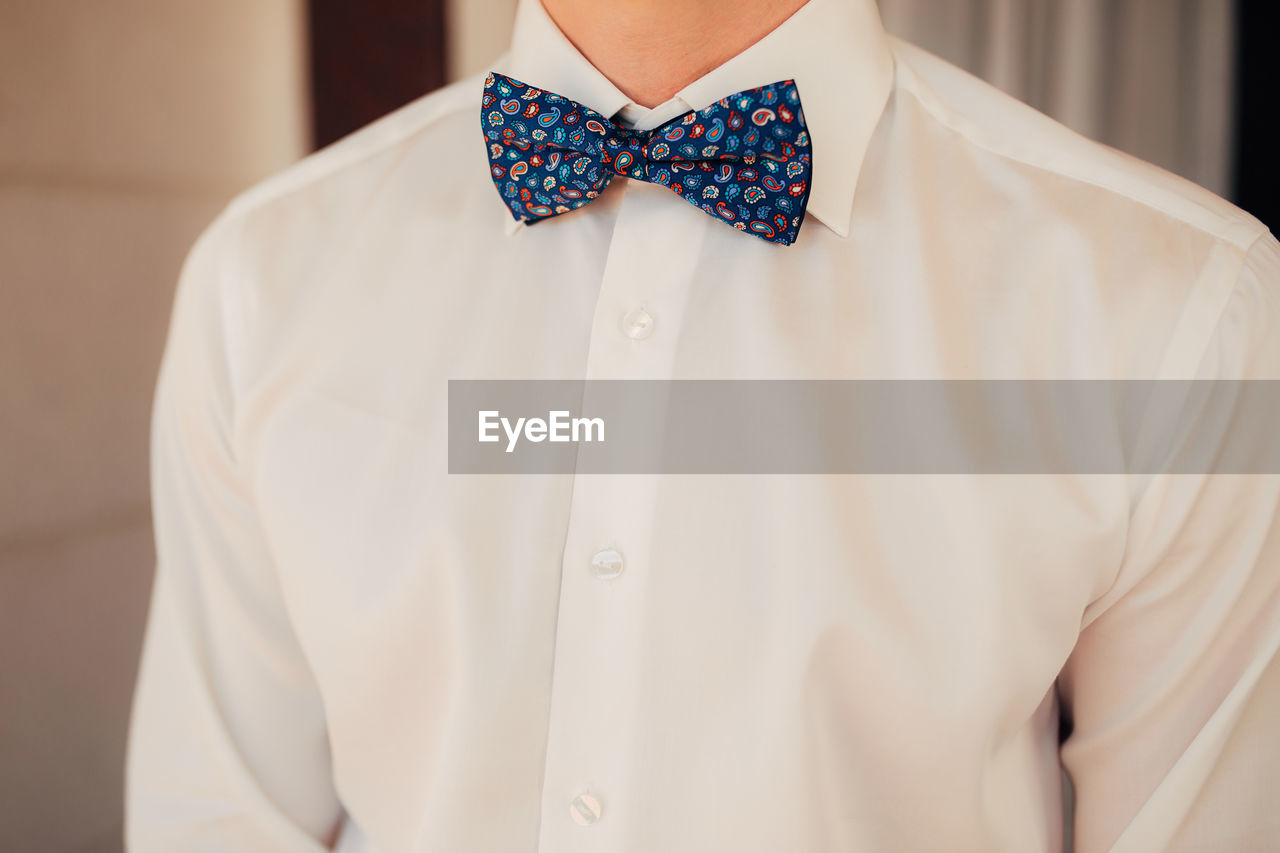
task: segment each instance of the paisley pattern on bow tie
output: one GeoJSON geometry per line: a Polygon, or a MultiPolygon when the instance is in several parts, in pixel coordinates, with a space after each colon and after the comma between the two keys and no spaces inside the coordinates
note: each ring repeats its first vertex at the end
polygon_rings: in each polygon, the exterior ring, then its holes
{"type": "Polygon", "coordinates": [[[639,131],[621,126],[582,104],[494,72],[485,79],[481,118],[494,183],[516,220],[537,221],[568,212],[595,200],[614,176],[652,182],[668,188],[712,217],[771,242],[787,245],[794,243],[803,220],[811,184],[812,161],[811,146],[796,85],[790,79],[740,92],[678,117],[653,130],[639,131]]]}

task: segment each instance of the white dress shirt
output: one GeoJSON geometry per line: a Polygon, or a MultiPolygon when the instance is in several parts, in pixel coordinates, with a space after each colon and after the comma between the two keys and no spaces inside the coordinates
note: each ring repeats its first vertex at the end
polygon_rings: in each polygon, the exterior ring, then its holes
{"type": "Polygon", "coordinates": [[[1280,378],[1280,247],[1257,220],[1192,184],[1082,138],[943,61],[884,34],[872,0],[813,0],[767,37],[651,111],[631,103],[568,43],[535,0],[521,0],[512,49],[493,68],[645,128],[748,87],[794,77],[814,143],[813,190],[797,244],[785,248],[734,230],[654,184],[617,179],[589,206],[535,225],[516,225],[490,179],[479,117],[482,75],[426,96],[243,194],[196,243],[180,280],[153,410],[153,498],[158,567],[128,749],[126,826],[129,850],[396,853],[815,853],[819,851],[1059,851],[1063,844],[1061,767],[1074,782],[1076,851],[1273,851],[1280,848],[1280,476],[1168,476],[1135,490],[1124,475],[581,475],[473,476],[448,473],[445,404],[448,379],[1045,379],[1280,378]],[[1060,710],[1075,728],[1059,749],[1060,710]]]}

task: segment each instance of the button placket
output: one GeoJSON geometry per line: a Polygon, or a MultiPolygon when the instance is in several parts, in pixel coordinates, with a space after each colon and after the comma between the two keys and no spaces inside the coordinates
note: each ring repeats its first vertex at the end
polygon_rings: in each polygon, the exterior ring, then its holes
{"type": "MultiPolygon", "coordinates": [[[[544,777],[540,849],[560,853],[604,850],[625,840],[630,811],[627,770],[634,767],[635,732],[643,720],[639,676],[644,658],[643,607],[651,571],[649,541],[659,477],[643,474],[621,475],[575,474],[562,563],[544,777]]],[[[672,375],[680,317],[693,278],[700,231],[711,220],[661,187],[627,179],[597,299],[585,371],[585,379],[666,379],[672,375]],[[645,311],[634,327],[641,338],[619,328],[619,319],[636,310],[645,311]],[[655,335],[654,306],[661,306],[662,332],[655,335]]],[[[590,384],[582,411],[590,412],[590,384]]]]}

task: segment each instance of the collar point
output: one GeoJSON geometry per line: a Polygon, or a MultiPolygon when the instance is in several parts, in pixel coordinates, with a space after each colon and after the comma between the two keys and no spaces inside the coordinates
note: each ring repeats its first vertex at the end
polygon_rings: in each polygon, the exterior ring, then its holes
{"type": "Polygon", "coordinates": [[[836,215],[826,205],[816,206],[810,203],[806,212],[806,219],[802,226],[802,230],[812,222],[820,222],[825,227],[839,237],[843,239],[849,236],[851,228],[851,212],[846,212],[841,215],[836,215]]]}

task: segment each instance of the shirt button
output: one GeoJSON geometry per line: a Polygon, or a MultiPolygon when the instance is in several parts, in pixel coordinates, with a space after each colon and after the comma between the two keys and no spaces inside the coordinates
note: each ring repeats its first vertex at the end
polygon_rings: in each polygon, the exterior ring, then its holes
{"type": "Polygon", "coordinates": [[[623,327],[627,336],[634,340],[642,340],[648,338],[652,333],[655,322],[653,317],[641,307],[627,313],[623,319],[623,327]]]}
{"type": "Polygon", "coordinates": [[[604,580],[616,578],[622,573],[624,565],[621,554],[614,549],[606,549],[598,552],[592,557],[591,566],[597,578],[604,580]]]}
{"type": "Polygon", "coordinates": [[[591,826],[600,820],[602,813],[601,804],[597,798],[586,793],[577,795],[570,803],[570,813],[574,822],[582,826],[591,826]]]}

